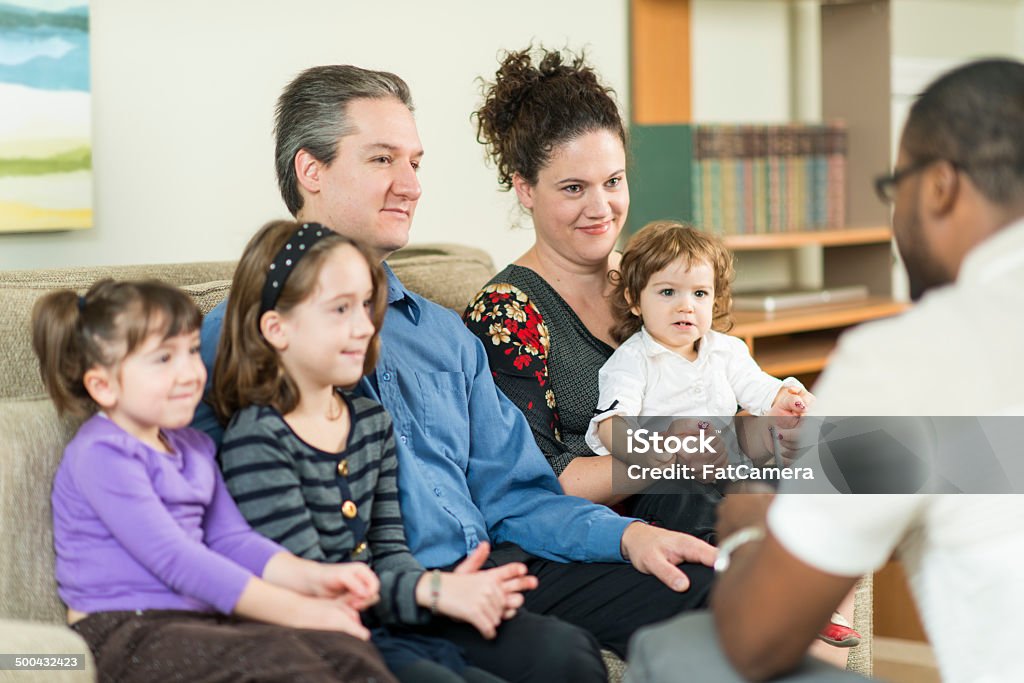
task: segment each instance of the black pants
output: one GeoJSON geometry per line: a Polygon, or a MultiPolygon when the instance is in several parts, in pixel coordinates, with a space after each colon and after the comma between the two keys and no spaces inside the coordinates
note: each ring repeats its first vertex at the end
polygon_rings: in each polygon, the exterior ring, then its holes
{"type": "Polygon", "coordinates": [[[641,627],[665,620],[687,611],[706,608],[713,575],[712,568],[697,564],[684,564],[679,567],[689,578],[691,585],[686,592],[678,593],[671,590],[655,577],[640,573],[629,564],[591,563],[563,563],[540,559],[528,561],[529,573],[539,578],[538,588],[525,594],[525,610],[552,616],[585,629],[596,637],[601,646],[626,659],[629,638],[641,627]]]}
{"type": "Polygon", "coordinates": [[[687,611],[706,608],[713,574],[711,568],[702,565],[684,564],[679,566],[689,577],[692,586],[683,594],[672,591],[656,578],[639,572],[628,564],[555,562],[531,556],[512,544],[500,544],[492,552],[484,568],[520,561],[526,564],[530,574],[539,577],[538,588],[525,593],[525,603],[516,618],[499,626],[497,639],[485,641],[473,627],[443,619],[436,620],[430,633],[450,639],[463,647],[468,662],[508,680],[604,681],[606,674],[599,651],[602,646],[625,658],[630,637],[641,627],[665,620],[687,611]]]}
{"type": "Polygon", "coordinates": [[[596,638],[585,630],[556,618],[520,610],[515,617],[499,625],[496,638],[485,640],[473,626],[441,617],[435,618],[431,624],[420,628],[431,635],[446,638],[462,648],[467,662],[471,665],[513,683],[557,681],[561,683],[606,683],[606,672],[596,638]]]}
{"type": "Polygon", "coordinates": [[[487,672],[475,667],[466,667],[460,675],[445,667],[432,661],[422,660],[398,669],[394,672],[400,683],[504,683],[504,680],[487,672]]]}

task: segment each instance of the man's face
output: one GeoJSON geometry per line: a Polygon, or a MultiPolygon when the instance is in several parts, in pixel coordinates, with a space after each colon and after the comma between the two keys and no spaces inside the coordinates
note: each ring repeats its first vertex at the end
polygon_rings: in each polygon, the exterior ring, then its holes
{"type": "MultiPolygon", "coordinates": [[[[923,180],[930,167],[925,167],[919,172],[913,173],[902,179],[896,189],[892,222],[896,244],[908,274],[911,300],[918,301],[927,290],[950,283],[954,279],[943,267],[937,255],[932,230],[923,217],[921,198],[923,180]]],[[[896,170],[908,167],[914,160],[901,146],[896,165],[896,170]]]]}
{"type": "Polygon", "coordinates": [[[350,101],[346,112],[355,132],[340,139],[337,156],[329,166],[318,165],[313,191],[303,191],[304,204],[297,217],[301,221],[319,222],[346,236],[361,242],[383,258],[407,244],[411,222],[422,190],[416,174],[423,152],[414,119],[406,105],[394,98],[364,99],[350,101]]]}

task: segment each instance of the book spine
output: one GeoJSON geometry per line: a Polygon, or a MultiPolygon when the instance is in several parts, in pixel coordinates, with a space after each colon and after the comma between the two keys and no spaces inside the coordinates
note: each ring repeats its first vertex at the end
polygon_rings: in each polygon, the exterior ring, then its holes
{"type": "Polygon", "coordinates": [[[756,205],[754,199],[754,148],[754,126],[743,126],[741,133],[742,181],[743,190],[742,195],[743,215],[744,219],[743,228],[745,234],[752,234],[756,232],[756,205]]]}
{"type": "Polygon", "coordinates": [[[846,164],[847,132],[845,124],[840,121],[829,125],[829,143],[827,152],[828,162],[828,188],[827,195],[830,208],[828,224],[831,228],[837,229],[845,227],[846,219],[846,164]]]}
{"type": "Polygon", "coordinates": [[[783,201],[784,193],[783,170],[782,159],[780,151],[780,130],[778,126],[769,126],[766,131],[768,176],[769,219],[768,231],[774,233],[782,231],[784,216],[783,201]]]}
{"type": "Polygon", "coordinates": [[[741,221],[738,189],[737,182],[737,168],[739,163],[736,146],[736,130],[734,126],[722,126],[720,130],[723,140],[723,146],[721,162],[722,166],[722,182],[723,186],[722,207],[723,212],[722,223],[722,232],[727,235],[738,234],[741,221]]]}

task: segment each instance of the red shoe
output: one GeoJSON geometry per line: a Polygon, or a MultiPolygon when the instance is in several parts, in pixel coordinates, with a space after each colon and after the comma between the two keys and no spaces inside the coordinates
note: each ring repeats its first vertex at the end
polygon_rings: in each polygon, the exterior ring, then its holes
{"type": "Polygon", "coordinates": [[[835,647],[846,648],[854,647],[860,644],[862,639],[861,634],[852,628],[848,621],[838,612],[834,612],[829,624],[821,631],[816,635],[819,639],[835,647]]]}

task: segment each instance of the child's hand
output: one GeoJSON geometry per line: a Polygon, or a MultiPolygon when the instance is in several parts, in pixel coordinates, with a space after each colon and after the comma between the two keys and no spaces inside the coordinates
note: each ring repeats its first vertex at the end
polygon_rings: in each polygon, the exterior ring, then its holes
{"type": "Polygon", "coordinates": [[[362,625],[358,611],[347,603],[343,598],[320,598],[295,595],[294,611],[286,625],[296,628],[343,632],[364,641],[368,641],[371,633],[362,625]]]}
{"type": "MultiPolygon", "coordinates": [[[[502,620],[512,618],[523,603],[522,591],[534,589],[537,585],[536,577],[528,576],[526,566],[521,563],[512,563],[486,570],[480,570],[490,553],[490,545],[484,541],[452,572],[441,574],[441,588],[437,603],[437,610],[450,617],[471,624],[487,639],[494,639],[498,625],[502,620]]],[[[429,579],[426,574],[422,580],[425,584],[429,579]]]]}
{"type": "Polygon", "coordinates": [[[378,577],[367,565],[359,562],[349,562],[336,564],[318,564],[320,571],[319,584],[314,591],[316,596],[339,599],[356,611],[363,611],[378,602],[380,585],[378,577]]]}
{"type": "Polygon", "coordinates": [[[807,390],[797,386],[783,386],[779,391],[774,400],[770,409],[767,414],[778,416],[801,416],[806,414],[815,401],[815,397],[807,390]]]}

